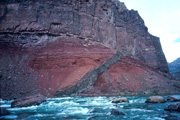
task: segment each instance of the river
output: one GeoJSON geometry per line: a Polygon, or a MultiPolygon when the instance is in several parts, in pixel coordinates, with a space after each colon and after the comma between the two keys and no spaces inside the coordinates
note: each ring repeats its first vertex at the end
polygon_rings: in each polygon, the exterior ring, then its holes
{"type": "MultiPolygon", "coordinates": [[[[170,102],[154,104],[149,104],[145,103],[146,98],[148,97],[144,97],[130,96],[131,97],[126,97],[128,98],[130,102],[128,103],[120,103],[116,104],[114,103],[110,103],[113,101],[108,97],[73,97],[51,98],[47,98],[47,102],[45,102],[38,106],[25,107],[17,108],[10,108],[10,105],[12,101],[4,101],[6,100],[1,101],[1,107],[7,107],[11,114],[12,115],[2,116],[1,115],[0,119],[5,119],[9,120],[11,119],[15,119],[20,115],[24,114],[28,117],[24,118],[24,120],[78,120],[131,120],[180,120],[180,113],[164,111],[164,108],[170,104],[176,103],[177,102],[170,103],[170,102]],[[123,112],[126,114],[117,116],[111,115],[111,111],[113,108],[123,112]]],[[[180,95],[173,95],[177,98],[177,97],[180,98],[180,95]]],[[[118,98],[121,96],[114,96],[118,98]]],[[[166,98],[169,96],[163,96],[166,98]]]]}

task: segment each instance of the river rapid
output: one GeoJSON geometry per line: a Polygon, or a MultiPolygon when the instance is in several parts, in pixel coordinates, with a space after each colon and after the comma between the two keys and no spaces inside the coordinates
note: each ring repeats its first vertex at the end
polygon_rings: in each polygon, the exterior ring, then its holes
{"type": "MultiPolygon", "coordinates": [[[[129,99],[129,103],[112,103],[112,100],[108,97],[73,97],[51,98],[47,98],[47,102],[42,103],[38,106],[34,106],[17,108],[10,108],[10,105],[12,101],[8,101],[2,100],[0,106],[3,107],[8,107],[7,110],[10,111],[11,115],[1,116],[0,119],[10,120],[15,119],[17,119],[21,114],[21,116],[25,115],[26,116],[23,120],[180,120],[180,113],[164,111],[164,108],[169,105],[177,102],[170,102],[154,104],[149,104],[145,103],[147,97],[142,97],[132,96],[130,97],[126,97],[129,99]],[[123,112],[126,114],[124,115],[118,115],[120,116],[111,115],[111,111],[113,108],[123,112]]],[[[175,97],[180,99],[180,95],[172,95],[175,97]]],[[[113,97],[119,98],[122,96],[115,96],[113,97]]],[[[163,96],[166,98],[169,96],[163,96]]]]}

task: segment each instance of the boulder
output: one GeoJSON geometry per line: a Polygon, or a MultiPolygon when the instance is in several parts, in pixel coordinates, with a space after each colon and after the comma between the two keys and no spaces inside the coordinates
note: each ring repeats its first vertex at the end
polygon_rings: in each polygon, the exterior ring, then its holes
{"type": "Polygon", "coordinates": [[[111,111],[111,115],[124,115],[126,114],[116,109],[112,109],[111,111]]]}
{"type": "Polygon", "coordinates": [[[9,115],[10,115],[10,112],[6,109],[8,108],[2,107],[0,107],[0,116],[9,115]]]}
{"type": "Polygon", "coordinates": [[[34,105],[38,105],[44,102],[46,102],[46,97],[40,94],[34,94],[36,95],[32,95],[23,97],[16,99],[11,103],[11,107],[13,108],[14,107],[25,107],[34,105]]]}
{"type": "Polygon", "coordinates": [[[17,120],[21,120],[26,118],[30,116],[29,114],[25,113],[18,115],[17,119],[16,117],[17,120]]]}
{"type": "Polygon", "coordinates": [[[109,97],[110,100],[112,100],[116,99],[116,97],[109,97]]]}
{"type": "Polygon", "coordinates": [[[163,97],[159,96],[151,96],[144,102],[147,103],[165,103],[165,99],[163,97]]]}
{"type": "Polygon", "coordinates": [[[118,98],[113,100],[112,103],[118,103],[125,102],[129,102],[129,100],[125,97],[121,98],[118,98]]]}
{"type": "Polygon", "coordinates": [[[88,118],[88,120],[101,119],[109,119],[107,117],[109,116],[107,115],[103,115],[101,116],[93,116],[88,118]]]}
{"type": "Polygon", "coordinates": [[[173,111],[180,112],[180,103],[175,103],[177,104],[172,104],[168,106],[165,108],[164,109],[164,110],[172,112],[173,111]]]}
{"type": "Polygon", "coordinates": [[[179,99],[172,97],[168,97],[167,100],[169,102],[175,102],[180,101],[180,99],[179,99]]]}

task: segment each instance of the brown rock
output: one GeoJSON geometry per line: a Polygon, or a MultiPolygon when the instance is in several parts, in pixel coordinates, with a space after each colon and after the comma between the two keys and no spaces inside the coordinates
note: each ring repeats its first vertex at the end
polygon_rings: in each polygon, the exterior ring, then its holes
{"type": "Polygon", "coordinates": [[[178,103],[170,105],[165,108],[164,109],[164,110],[172,112],[173,111],[175,111],[180,112],[180,103],[178,103]]]}
{"type": "Polygon", "coordinates": [[[147,103],[165,103],[165,99],[163,97],[159,96],[151,96],[144,102],[147,103]]]}
{"type": "Polygon", "coordinates": [[[180,101],[180,99],[177,99],[173,97],[168,97],[167,100],[169,102],[175,102],[180,101]]]}
{"type": "Polygon", "coordinates": [[[46,97],[44,97],[44,96],[40,94],[35,94],[37,95],[32,95],[24,97],[19,98],[14,100],[11,104],[11,106],[12,108],[17,107],[26,107],[34,105],[38,105],[44,102],[46,102],[46,97]]]}
{"type": "Polygon", "coordinates": [[[129,102],[129,100],[125,97],[121,98],[115,99],[111,102],[114,103],[118,103],[125,102],[129,102]]]}

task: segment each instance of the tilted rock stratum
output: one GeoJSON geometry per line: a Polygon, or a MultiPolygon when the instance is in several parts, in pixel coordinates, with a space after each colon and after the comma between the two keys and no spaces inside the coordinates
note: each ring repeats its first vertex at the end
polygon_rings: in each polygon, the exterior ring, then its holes
{"type": "Polygon", "coordinates": [[[125,5],[117,0],[49,0],[45,1],[39,0],[0,0],[0,51],[0,72],[1,98],[10,99],[30,94],[40,93],[48,97],[66,95],[114,95],[133,94],[131,95],[158,93],[172,93],[179,92],[179,81],[170,80],[169,71],[165,57],[160,44],[159,38],[148,33],[148,30],[138,12],[133,10],[128,10],[125,5]]]}

